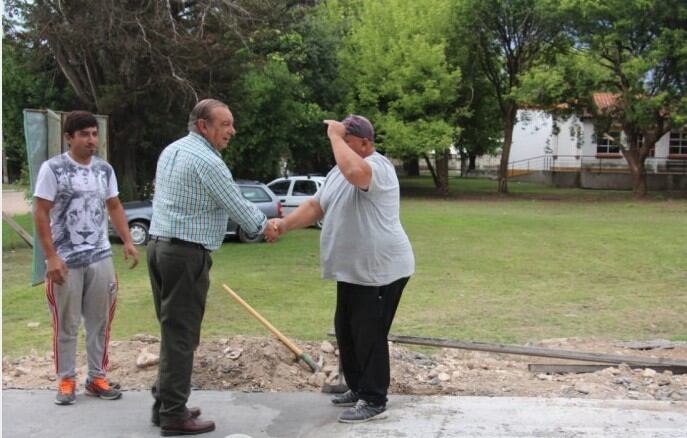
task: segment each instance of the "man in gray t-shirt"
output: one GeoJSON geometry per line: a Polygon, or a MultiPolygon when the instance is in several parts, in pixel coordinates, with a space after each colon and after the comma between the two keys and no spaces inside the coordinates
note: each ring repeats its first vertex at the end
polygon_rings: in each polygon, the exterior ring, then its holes
{"type": "Polygon", "coordinates": [[[269,225],[279,235],[291,230],[308,226],[324,218],[320,242],[320,257],[323,278],[337,280],[337,301],[335,325],[342,369],[350,390],[332,400],[335,406],[353,406],[338,417],[340,422],[355,423],[384,417],[390,380],[389,356],[387,337],[404,288],[414,270],[414,258],[411,245],[399,221],[399,183],[393,166],[388,159],[376,152],[374,145],[374,129],[370,121],[361,116],[349,115],[341,123],[327,119],[329,137],[337,165],[329,172],[323,185],[314,198],[303,204],[283,220],[272,220],[269,225]]]}

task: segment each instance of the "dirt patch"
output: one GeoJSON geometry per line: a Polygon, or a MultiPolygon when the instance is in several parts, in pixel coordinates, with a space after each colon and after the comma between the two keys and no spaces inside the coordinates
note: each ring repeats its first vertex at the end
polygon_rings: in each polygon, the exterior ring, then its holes
{"type": "MultiPolygon", "coordinates": [[[[394,394],[565,397],[605,399],[631,399],[687,401],[687,375],[643,369],[631,369],[625,365],[585,374],[535,374],[528,371],[528,363],[572,363],[562,360],[451,349],[438,349],[425,353],[396,344],[391,344],[392,379],[390,392],[394,394]]],[[[195,357],[193,384],[196,389],[235,390],[250,392],[273,391],[320,391],[323,383],[336,381],[338,370],[337,349],[329,341],[300,343],[306,352],[322,365],[322,372],[315,374],[274,338],[237,336],[233,338],[203,341],[195,357]]],[[[110,379],[126,389],[148,390],[157,373],[158,338],[146,335],[138,335],[129,340],[111,342],[110,379]]],[[[568,338],[541,341],[535,346],[576,351],[687,360],[687,343],[661,343],[660,347],[648,350],[631,349],[626,343],[589,339],[568,338]]],[[[52,389],[55,385],[51,352],[12,359],[3,358],[3,388],[52,389]]],[[[82,379],[86,373],[84,354],[78,353],[79,375],[82,379]]]]}
{"type": "Polygon", "coordinates": [[[24,191],[2,191],[2,211],[10,215],[24,214],[31,212],[31,206],[27,199],[26,199],[24,191]]]}

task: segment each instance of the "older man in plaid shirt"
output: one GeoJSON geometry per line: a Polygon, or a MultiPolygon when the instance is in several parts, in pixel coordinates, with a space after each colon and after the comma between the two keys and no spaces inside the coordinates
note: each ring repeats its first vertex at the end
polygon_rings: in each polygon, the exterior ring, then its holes
{"type": "Polygon", "coordinates": [[[220,155],[236,132],[233,125],[233,116],[226,104],[213,99],[206,99],[199,102],[191,112],[188,124],[189,134],[166,147],[160,155],[157,165],[153,213],[147,257],[155,308],[161,331],[160,361],[157,379],[152,389],[154,400],[152,422],[160,426],[162,436],[206,433],[215,429],[215,422],[199,420],[200,408],[186,408],[190,390],[194,351],[199,343],[201,326],[209,284],[209,273],[212,263],[210,252],[221,247],[229,216],[248,234],[267,232],[267,218],[257,207],[243,197],[230,172],[220,155]]]}

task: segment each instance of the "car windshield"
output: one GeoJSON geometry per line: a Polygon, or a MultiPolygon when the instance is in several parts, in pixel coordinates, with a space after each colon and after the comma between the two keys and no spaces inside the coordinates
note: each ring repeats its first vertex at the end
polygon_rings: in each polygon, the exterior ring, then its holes
{"type": "Polygon", "coordinates": [[[263,189],[259,187],[249,186],[241,186],[240,189],[244,197],[248,200],[254,202],[271,202],[272,200],[268,193],[263,189]]]}

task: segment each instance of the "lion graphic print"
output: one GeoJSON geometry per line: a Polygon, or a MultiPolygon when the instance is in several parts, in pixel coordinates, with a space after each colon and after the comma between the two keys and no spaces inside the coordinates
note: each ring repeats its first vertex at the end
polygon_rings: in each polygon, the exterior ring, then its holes
{"type": "Polygon", "coordinates": [[[42,165],[36,185],[35,196],[54,201],[50,214],[53,243],[57,252],[69,267],[85,266],[111,256],[111,250],[107,232],[107,213],[105,200],[118,195],[115,176],[112,167],[102,159],[93,156],[90,165],[85,166],[74,161],[65,153],[49,160],[42,165]]]}

